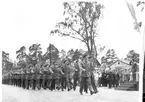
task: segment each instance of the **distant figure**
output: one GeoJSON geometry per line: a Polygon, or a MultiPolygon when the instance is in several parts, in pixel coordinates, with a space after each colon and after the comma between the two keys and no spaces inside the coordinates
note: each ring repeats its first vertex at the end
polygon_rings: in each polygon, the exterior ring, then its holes
{"type": "Polygon", "coordinates": [[[98,88],[99,75],[99,72],[96,71],[96,69],[94,73],[95,79],[95,84],[98,88]]]}
{"type": "Polygon", "coordinates": [[[119,82],[120,78],[118,73],[115,73],[115,87],[118,87],[119,86],[119,82]]]}
{"type": "Polygon", "coordinates": [[[102,83],[102,73],[100,73],[102,72],[98,73],[98,86],[101,87],[102,83]]]}

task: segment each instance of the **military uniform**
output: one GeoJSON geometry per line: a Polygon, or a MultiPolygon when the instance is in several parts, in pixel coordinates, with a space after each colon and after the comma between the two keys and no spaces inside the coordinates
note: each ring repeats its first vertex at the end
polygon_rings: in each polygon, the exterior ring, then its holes
{"type": "Polygon", "coordinates": [[[118,87],[120,78],[118,73],[116,73],[115,76],[115,87],[118,87]]]}
{"type": "Polygon", "coordinates": [[[92,96],[93,92],[91,82],[91,74],[89,68],[89,66],[87,62],[88,62],[85,58],[83,62],[83,63],[78,62],[82,65],[80,67],[82,71],[81,72],[81,76],[80,89],[80,91],[81,95],[84,89],[85,89],[86,92],[88,87],[92,96]],[[85,88],[85,86],[86,86],[86,87],[85,88]]]}
{"type": "Polygon", "coordinates": [[[110,72],[108,74],[107,82],[108,80],[109,88],[113,87],[112,86],[113,78],[113,74],[114,73],[110,72]]]}
{"type": "Polygon", "coordinates": [[[51,83],[52,75],[51,76],[52,71],[51,68],[47,67],[49,66],[47,64],[44,68],[43,66],[43,73],[42,77],[43,75],[42,80],[43,78],[42,82],[42,86],[44,89],[49,88],[50,90],[51,86],[50,87],[51,83]]]}
{"type": "Polygon", "coordinates": [[[62,67],[61,66],[62,70],[63,73],[65,73],[61,75],[61,90],[64,91],[62,90],[66,89],[67,83],[67,72],[66,65],[64,63],[62,67]]]}
{"type": "Polygon", "coordinates": [[[73,75],[73,81],[74,79],[73,84],[73,89],[76,90],[76,86],[79,84],[80,80],[80,74],[79,67],[78,63],[75,63],[75,69],[76,69],[73,75]]]}

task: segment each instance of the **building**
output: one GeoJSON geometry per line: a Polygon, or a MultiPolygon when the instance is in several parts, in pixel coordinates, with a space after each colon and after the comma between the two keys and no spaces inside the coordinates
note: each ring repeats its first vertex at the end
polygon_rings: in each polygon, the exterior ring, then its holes
{"type": "MultiPolygon", "coordinates": [[[[136,73],[132,73],[132,66],[129,61],[125,60],[118,60],[116,61],[110,65],[108,66],[112,72],[118,72],[120,74],[121,80],[122,81],[134,81],[138,82],[139,80],[139,75],[138,69],[137,72],[136,73]]],[[[137,65],[137,70],[139,67],[137,65]]]]}
{"type": "Polygon", "coordinates": [[[118,71],[116,72],[121,72],[125,74],[129,74],[131,71],[132,66],[131,66],[129,61],[123,60],[118,60],[116,61],[110,65],[107,67],[109,67],[111,71],[115,72],[118,71]]]}

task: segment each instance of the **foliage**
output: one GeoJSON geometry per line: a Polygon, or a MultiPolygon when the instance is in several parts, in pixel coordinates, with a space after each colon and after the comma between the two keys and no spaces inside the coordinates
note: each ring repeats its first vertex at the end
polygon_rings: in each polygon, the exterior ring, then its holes
{"type": "Polygon", "coordinates": [[[51,43],[47,49],[46,57],[45,58],[47,57],[47,59],[50,59],[50,63],[57,61],[59,58],[59,50],[52,44],[51,43]]]}
{"type": "Polygon", "coordinates": [[[67,3],[69,2],[64,2],[64,17],[65,17],[64,21],[57,23],[55,30],[53,30],[52,29],[51,34],[58,34],[62,36],[66,36],[79,40],[84,43],[87,47],[90,54],[92,53],[93,49],[96,49],[95,42],[95,37],[99,36],[98,35],[97,31],[98,29],[98,20],[100,19],[101,15],[101,11],[103,7],[103,6],[99,4],[96,2],[84,2],[80,1],[82,2],[73,2],[67,3]]]}
{"type": "Polygon", "coordinates": [[[127,55],[126,59],[130,61],[132,61],[138,63],[139,63],[139,54],[134,51],[135,50],[130,50],[127,55]]]}
{"type": "Polygon", "coordinates": [[[4,51],[2,51],[2,72],[3,74],[10,71],[13,67],[13,63],[9,60],[9,53],[7,53],[4,51]]]}
{"type": "Polygon", "coordinates": [[[106,63],[104,64],[109,65],[116,61],[118,59],[116,54],[114,50],[115,49],[109,49],[106,54],[106,55],[101,58],[101,63],[106,63]]]}

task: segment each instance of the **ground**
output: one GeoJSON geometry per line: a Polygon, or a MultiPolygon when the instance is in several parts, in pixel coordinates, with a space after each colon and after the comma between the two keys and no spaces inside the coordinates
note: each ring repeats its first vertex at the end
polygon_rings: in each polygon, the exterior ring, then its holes
{"type": "Polygon", "coordinates": [[[104,88],[98,88],[99,92],[99,93],[91,95],[89,94],[80,95],[79,90],[79,86],[76,91],[67,91],[61,92],[63,91],[58,91],[42,90],[42,89],[38,91],[39,90],[34,91],[32,90],[28,90],[12,86],[4,85],[2,85],[2,102],[138,102],[139,92],[135,91],[121,91],[112,89],[104,88]]]}

